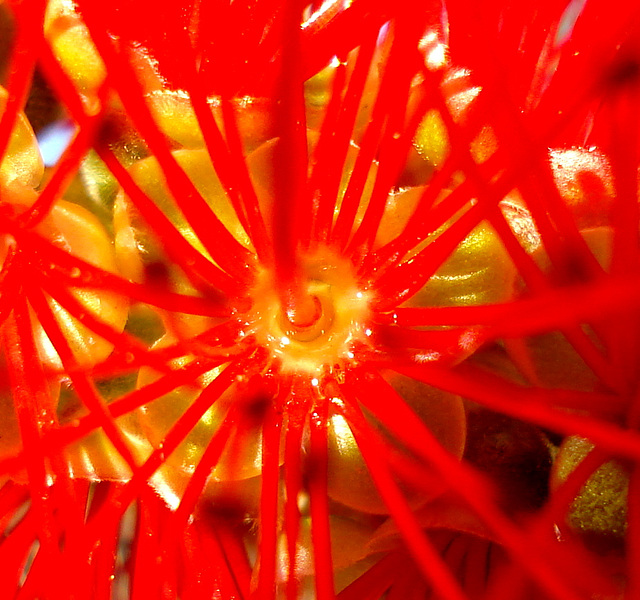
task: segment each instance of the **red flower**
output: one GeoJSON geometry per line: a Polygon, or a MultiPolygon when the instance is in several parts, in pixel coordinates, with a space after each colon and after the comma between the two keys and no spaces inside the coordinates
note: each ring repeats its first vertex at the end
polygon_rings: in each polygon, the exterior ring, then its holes
{"type": "Polygon", "coordinates": [[[636,474],[640,453],[636,414],[640,280],[638,276],[638,15],[632,5],[615,13],[595,0],[567,3],[433,2],[421,7],[364,0],[305,5],[293,2],[69,3],[61,1],[0,4],[6,37],[0,102],[1,344],[3,349],[0,442],[0,588],[6,597],[145,598],[602,598],[636,597],[638,544],[636,474]],[[61,125],[74,132],[61,157],[43,166],[39,152],[61,125]]]}

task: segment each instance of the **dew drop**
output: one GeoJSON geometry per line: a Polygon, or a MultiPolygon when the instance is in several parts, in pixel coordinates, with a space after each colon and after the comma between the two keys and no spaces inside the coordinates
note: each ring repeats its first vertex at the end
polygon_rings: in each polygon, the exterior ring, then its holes
{"type": "Polygon", "coordinates": [[[280,342],[281,346],[286,346],[290,344],[290,340],[287,336],[283,336],[280,338],[280,342]]]}
{"type": "Polygon", "coordinates": [[[163,462],[165,462],[166,458],[166,454],[164,451],[164,444],[165,443],[161,442],[157,445],[156,451],[157,449],[159,459],[163,462]]]}
{"type": "Polygon", "coordinates": [[[82,273],[81,271],[78,267],[74,267],[70,270],[69,275],[70,277],[76,279],[80,277],[82,273]]]}
{"type": "Polygon", "coordinates": [[[556,539],[560,542],[564,541],[561,530],[560,529],[555,523],[554,526],[554,533],[556,537],[556,539]]]}

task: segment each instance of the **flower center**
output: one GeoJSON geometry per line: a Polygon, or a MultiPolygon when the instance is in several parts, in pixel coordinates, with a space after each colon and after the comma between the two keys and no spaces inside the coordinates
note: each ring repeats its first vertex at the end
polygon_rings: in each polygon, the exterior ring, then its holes
{"type": "Polygon", "coordinates": [[[309,311],[310,317],[301,322],[283,309],[275,286],[273,273],[266,269],[259,272],[251,293],[254,301],[253,308],[247,316],[247,333],[255,336],[257,342],[269,349],[274,360],[279,362],[283,371],[301,373],[318,376],[337,365],[354,358],[353,349],[355,343],[367,341],[371,331],[367,328],[370,312],[369,306],[370,294],[359,287],[351,263],[331,250],[323,248],[302,257],[302,266],[304,290],[312,302],[313,310],[309,311]]]}

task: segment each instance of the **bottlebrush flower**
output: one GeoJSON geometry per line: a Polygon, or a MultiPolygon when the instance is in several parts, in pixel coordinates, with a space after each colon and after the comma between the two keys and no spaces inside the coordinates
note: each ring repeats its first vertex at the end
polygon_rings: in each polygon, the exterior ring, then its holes
{"type": "Polygon", "coordinates": [[[99,3],[80,1],[0,3],[4,41],[0,69],[0,195],[2,255],[0,310],[1,380],[0,596],[21,598],[475,598],[634,598],[638,592],[637,372],[640,283],[638,276],[638,15],[633,5],[614,13],[601,2],[430,2],[420,7],[369,0],[318,3],[262,2],[99,3]],[[60,159],[43,170],[38,147],[61,122],[74,132],[60,159]]]}

